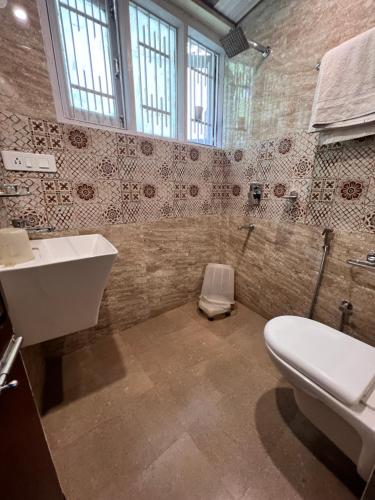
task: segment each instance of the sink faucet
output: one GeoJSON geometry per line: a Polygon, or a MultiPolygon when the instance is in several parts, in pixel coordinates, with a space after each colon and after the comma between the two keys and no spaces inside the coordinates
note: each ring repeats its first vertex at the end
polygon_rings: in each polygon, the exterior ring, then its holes
{"type": "Polygon", "coordinates": [[[26,220],[19,218],[17,219],[12,219],[11,222],[12,226],[16,228],[24,228],[29,233],[47,233],[55,231],[55,227],[54,226],[36,227],[26,227],[26,220]]]}

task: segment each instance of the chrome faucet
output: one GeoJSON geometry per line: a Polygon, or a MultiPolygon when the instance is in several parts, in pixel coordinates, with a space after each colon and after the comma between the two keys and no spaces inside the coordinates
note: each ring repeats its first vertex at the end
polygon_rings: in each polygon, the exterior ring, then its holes
{"type": "Polygon", "coordinates": [[[39,226],[35,227],[26,227],[26,220],[19,218],[17,219],[12,219],[11,222],[12,226],[16,228],[21,228],[25,229],[28,233],[47,233],[55,231],[55,227],[54,226],[50,226],[40,227],[39,226]]]}

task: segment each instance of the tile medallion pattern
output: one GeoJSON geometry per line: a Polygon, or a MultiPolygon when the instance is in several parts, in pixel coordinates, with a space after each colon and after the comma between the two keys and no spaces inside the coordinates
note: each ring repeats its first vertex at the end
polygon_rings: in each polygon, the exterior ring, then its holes
{"type": "Polygon", "coordinates": [[[56,156],[57,174],[8,172],[0,165],[2,177],[8,182],[19,182],[28,186],[32,195],[18,200],[6,200],[4,204],[8,218],[22,217],[30,226],[50,224],[62,229],[111,224],[154,221],[165,218],[214,214],[233,215],[249,215],[267,220],[323,226],[327,225],[343,231],[375,232],[375,137],[318,147],[316,135],[301,132],[254,142],[244,149],[216,149],[75,126],[7,113],[0,113],[0,148],[50,153],[56,156]],[[259,207],[249,207],[247,196],[250,182],[260,182],[263,190],[262,200],[259,207]],[[284,198],[292,191],[298,191],[298,200],[294,204],[284,198]]]}

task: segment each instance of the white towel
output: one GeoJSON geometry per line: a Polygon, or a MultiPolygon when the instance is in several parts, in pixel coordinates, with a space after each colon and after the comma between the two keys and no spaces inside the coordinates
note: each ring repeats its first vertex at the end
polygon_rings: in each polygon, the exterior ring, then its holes
{"type": "Polygon", "coordinates": [[[375,122],[360,126],[344,127],[333,129],[327,129],[320,131],[319,136],[319,145],[331,144],[333,143],[346,141],[371,135],[375,135],[375,122]]]}
{"type": "Polygon", "coordinates": [[[375,51],[375,27],[325,53],[321,63],[318,81],[314,100],[309,130],[311,132],[317,132],[324,131],[323,135],[329,142],[333,142],[374,134],[374,128],[368,125],[375,122],[375,59],[373,55],[375,51]]]}

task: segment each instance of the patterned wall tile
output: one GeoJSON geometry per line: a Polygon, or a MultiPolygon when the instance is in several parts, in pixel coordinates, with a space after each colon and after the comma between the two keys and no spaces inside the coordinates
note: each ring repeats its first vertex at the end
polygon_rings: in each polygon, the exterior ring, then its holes
{"type": "Polygon", "coordinates": [[[133,158],[138,158],[138,139],[136,136],[121,134],[116,134],[117,150],[117,155],[123,157],[123,156],[133,158]]]}
{"type": "Polygon", "coordinates": [[[67,151],[65,154],[63,169],[64,177],[74,180],[82,178],[95,179],[97,178],[97,168],[92,154],[87,154],[86,151],[80,152],[67,151]]]}
{"type": "Polygon", "coordinates": [[[99,193],[98,184],[97,184],[91,180],[85,180],[82,180],[74,182],[72,186],[72,190],[74,199],[77,205],[81,205],[85,206],[99,203],[99,193]]]}
{"type": "Polygon", "coordinates": [[[310,201],[312,202],[333,203],[336,189],[337,183],[336,179],[332,178],[318,178],[312,180],[311,188],[310,201]]]}
{"type": "Polygon", "coordinates": [[[42,179],[42,188],[44,196],[44,200],[47,207],[59,205],[72,205],[73,203],[72,186],[70,180],[56,179],[42,179]]]}
{"type": "Polygon", "coordinates": [[[95,227],[100,223],[101,219],[101,206],[98,204],[88,204],[84,205],[75,205],[75,220],[78,227],[95,227]]]}
{"type": "MultiPolygon", "coordinates": [[[[373,176],[368,178],[368,189],[363,201],[366,204],[375,204],[375,177],[373,176]]],[[[374,170],[373,175],[375,171],[375,167],[374,170]]]]}
{"type": "Polygon", "coordinates": [[[117,154],[117,146],[116,135],[107,130],[103,130],[91,129],[92,148],[93,152],[100,155],[105,156],[113,156],[117,154]]]}
{"type": "Polygon", "coordinates": [[[34,151],[43,152],[47,151],[64,150],[65,146],[63,136],[63,126],[56,122],[52,122],[44,120],[40,120],[29,118],[29,128],[32,140],[34,151]]]}
{"type": "Polygon", "coordinates": [[[106,180],[98,183],[98,202],[104,205],[108,205],[112,204],[116,205],[121,204],[122,199],[121,182],[120,180],[106,180]]]}
{"type": "Polygon", "coordinates": [[[340,174],[341,162],[343,151],[342,146],[335,148],[326,148],[322,147],[318,149],[314,161],[314,167],[313,176],[316,178],[338,178],[340,174]]]}
{"type": "Polygon", "coordinates": [[[75,215],[75,205],[55,205],[53,206],[47,206],[46,211],[49,225],[59,230],[68,229],[76,226],[75,215]]]}
{"type": "Polygon", "coordinates": [[[56,157],[57,174],[5,172],[0,160],[1,173],[10,182],[18,182],[29,186],[32,196],[4,202],[8,217],[23,217],[29,225],[50,224],[62,229],[100,225],[151,221],[165,218],[206,214],[248,214],[256,217],[294,223],[321,225],[331,224],[335,229],[348,230],[374,231],[375,183],[375,140],[370,138],[322,147],[317,147],[317,135],[301,132],[251,143],[247,148],[225,150],[87,128],[74,126],[0,112],[0,148],[51,153],[56,157]],[[247,196],[250,182],[261,182],[264,197],[258,207],[249,206],[247,196]],[[291,203],[284,199],[294,189],[298,194],[297,202],[291,203]]]}
{"type": "Polygon", "coordinates": [[[363,213],[364,212],[363,205],[349,205],[335,204],[332,208],[331,216],[329,224],[334,229],[349,231],[359,231],[362,229],[363,213]]]}
{"type": "Polygon", "coordinates": [[[4,112],[0,112],[0,143],[1,149],[11,149],[19,151],[32,151],[33,149],[32,139],[30,134],[28,118],[23,116],[13,114],[4,112]]]}
{"type": "Polygon", "coordinates": [[[342,179],[337,182],[336,201],[338,203],[354,204],[362,203],[366,197],[368,186],[367,180],[361,179],[350,178],[348,179],[342,179]]]}
{"type": "Polygon", "coordinates": [[[371,205],[368,205],[364,207],[364,209],[362,219],[362,230],[369,232],[374,232],[375,234],[375,204],[371,205]]]}
{"type": "Polygon", "coordinates": [[[306,223],[312,225],[321,226],[325,226],[329,225],[331,214],[332,209],[332,205],[324,203],[316,202],[309,202],[307,208],[306,223]]]}
{"type": "Polygon", "coordinates": [[[78,152],[87,153],[92,152],[92,144],[91,129],[80,127],[74,126],[64,125],[63,132],[65,149],[78,152]]]}
{"type": "Polygon", "coordinates": [[[114,203],[105,204],[101,206],[101,224],[118,224],[123,222],[123,216],[122,203],[114,203]]]}
{"type": "Polygon", "coordinates": [[[125,156],[117,156],[117,162],[119,177],[121,179],[135,179],[138,164],[138,160],[134,158],[130,158],[125,156]]]}
{"type": "Polygon", "coordinates": [[[375,138],[317,147],[317,135],[301,132],[292,135],[255,143],[251,145],[251,149],[256,151],[256,163],[249,152],[250,161],[244,168],[244,177],[241,183],[244,191],[248,189],[249,182],[261,182],[263,191],[263,199],[259,207],[249,207],[245,200],[238,213],[247,213],[261,218],[318,225],[330,225],[339,230],[372,231],[372,210],[364,208],[375,206],[375,183],[374,179],[375,163],[375,138]],[[293,190],[298,192],[298,201],[292,204],[283,204],[282,195],[293,190]]]}
{"type": "Polygon", "coordinates": [[[97,172],[97,179],[106,179],[119,178],[119,173],[117,163],[117,157],[108,155],[103,156],[95,155],[94,160],[95,165],[97,172]]]}

